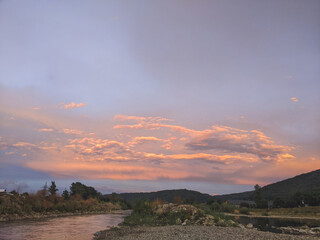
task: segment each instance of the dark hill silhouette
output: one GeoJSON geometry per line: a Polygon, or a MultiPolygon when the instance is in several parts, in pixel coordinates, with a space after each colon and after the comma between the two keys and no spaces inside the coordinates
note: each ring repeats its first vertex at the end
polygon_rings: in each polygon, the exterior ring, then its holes
{"type": "Polygon", "coordinates": [[[160,199],[165,201],[168,202],[173,202],[173,200],[176,196],[180,196],[182,200],[182,201],[186,202],[191,203],[195,201],[199,203],[205,203],[208,199],[212,198],[212,196],[208,194],[204,194],[199,192],[185,189],[179,189],[177,190],[166,190],[154,192],[143,193],[123,193],[119,194],[120,197],[126,200],[131,203],[134,203],[137,199],[144,200],[152,201],[156,199],[160,199]]]}
{"type": "MultiPolygon", "coordinates": [[[[262,187],[262,193],[267,200],[273,200],[278,197],[284,199],[288,199],[298,192],[305,193],[310,193],[313,191],[320,191],[320,169],[311,172],[302,174],[288,179],[284,180],[271,184],[262,187]]],[[[253,200],[253,191],[248,191],[248,192],[220,195],[214,196],[215,199],[228,200],[253,200]]]]}

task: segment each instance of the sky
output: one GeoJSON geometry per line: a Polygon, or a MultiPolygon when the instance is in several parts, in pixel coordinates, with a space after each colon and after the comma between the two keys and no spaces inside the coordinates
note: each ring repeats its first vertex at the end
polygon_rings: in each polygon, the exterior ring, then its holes
{"type": "Polygon", "coordinates": [[[102,193],[121,192],[138,192],[185,188],[211,194],[220,194],[252,190],[255,184],[265,185],[320,168],[320,0],[270,0],[266,1],[246,0],[191,0],[73,1],[33,1],[1,0],[0,8],[0,188],[31,192],[40,189],[46,182],[55,181],[61,192],[76,180],[97,188],[102,193]]]}

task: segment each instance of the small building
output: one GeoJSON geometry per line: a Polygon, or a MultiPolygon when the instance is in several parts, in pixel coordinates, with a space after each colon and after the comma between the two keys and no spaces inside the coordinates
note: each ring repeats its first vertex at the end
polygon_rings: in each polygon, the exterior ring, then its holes
{"type": "Polygon", "coordinates": [[[4,195],[7,194],[6,189],[0,189],[0,195],[4,195]]]}

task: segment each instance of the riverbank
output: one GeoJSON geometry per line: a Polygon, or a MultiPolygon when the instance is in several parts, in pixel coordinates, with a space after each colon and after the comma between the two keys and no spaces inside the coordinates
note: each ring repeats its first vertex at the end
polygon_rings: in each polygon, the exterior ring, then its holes
{"type": "Polygon", "coordinates": [[[109,230],[102,231],[97,234],[95,238],[97,240],[105,240],[109,239],[124,240],[133,240],[131,239],[142,240],[156,239],[169,240],[183,239],[187,240],[191,239],[212,240],[235,240],[233,239],[242,240],[263,240],[267,239],[282,240],[296,240],[319,239],[318,237],[310,236],[305,236],[286,234],[273,233],[260,231],[256,229],[250,229],[235,227],[204,226],[182,226],[174,225],[172,226],[159,226],[155,227],[147,226],[143,226],[133,227],[123,226],[119,228],[113,228],[109,230]]]}
{"type": "Polygon", "coordinates": [[[72,213],[68,212],[61,213],[63,212],[55,212],[37,213],[21,216],[16,214],[8,215],[0,215],[0,222],[11,222],[15,221],[32,220],[36,220],[49,218],[64,217],[74,216],[91,215],[112,214],[125,213],[129,212],[127,213],[129,214],[131,210],[123,210],[117,209],[117,210],[97,211],[93,211],[76,212],[72,213]]]}

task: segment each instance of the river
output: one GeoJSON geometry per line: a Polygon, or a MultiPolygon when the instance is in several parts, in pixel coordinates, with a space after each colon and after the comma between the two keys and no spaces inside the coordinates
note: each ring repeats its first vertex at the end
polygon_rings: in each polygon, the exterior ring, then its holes
{"type": "Polygon", "coordinates": [[[113,213],[98,215],[86,215],[78,216],[60,217],[31,220],[27,220],[10,222],[0,223],[0,239],[3,240],[90,240],[93,238],[93,234],[97,232],[117,225],[122,222],[129,213],[128,211],[121,211],[113,213]]]}

